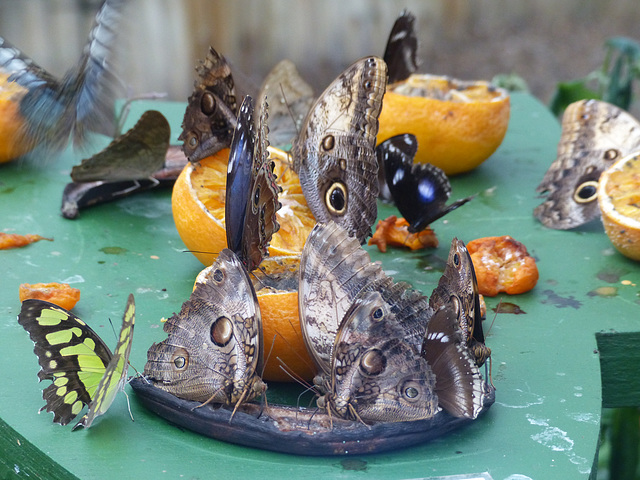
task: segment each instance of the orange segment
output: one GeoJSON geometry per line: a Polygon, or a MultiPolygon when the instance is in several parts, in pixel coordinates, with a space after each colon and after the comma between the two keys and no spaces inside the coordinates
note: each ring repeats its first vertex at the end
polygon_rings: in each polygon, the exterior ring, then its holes
{"type": "Polygon", "coordinates": [[[640,261],[640,153],[637,152],[619,160],[601,175],[598,186],[598,201],[601,212],[606,233],[614,246],[624,255],[632,259],[640,261]]]}
{"type": "Polygon", "coordinates": [[[414,74],[405,81],[388,86],[379,120],[379,129],[377,138],[379,143],[395,135],[406,133],[413,133],[418,141],[418,149],[415,160],[422,163],[430,163],[444,170],[447,175],[453,175],[469,171],[477,167],[497,149],[506,134],[510,113],[510,104],[508,92],[483,81],[466,82],[439,76],[414,74]]]}
{"type": "Polygon", "coordinates": [[[27,91],[27,89],[15,82],[8,82],[8,75],[0,73],[0,164],[10,161],[30,151],[33,145],[28,142],[17,140],[21,138],[24,120],[20,113],[20,108],[19,103],[21,99],[27,91]]]}
{"type": "Polygon", "coordinates": [[[80,289],[72,288],[69,284],[55,283],[51,283],[21,284],[19,288],[19,297],[21,302],[27,299],[37,299],[47,301],[55,304],[67,310],[71,310],[80,299],[80,289]]]}
{"type": "MultiPolygon", "coordinates": [[[[217,253],[226,247],[226,235],[224,227],[224,210],[227,167],[229,149],[224,149],[213,156],[203,159],[198,165],[188,164],[181,173],[175,184],[172,196],[172,206],[175,225],[186,247],[205,265],[211,265],[217,253]]],[[[315,224],[315,220],[309,209],[303,196],[298,177],[288,165],[288,156],[285,152],[270,148],[271,156],[275,162],[275,172],[278,178],[278,184],[284,189],[279,196],[282,207],[277,213],[280,230],[273,235],[270,246],[270,255],[288,255],[300,253],[308,235],[315,224]]]]}

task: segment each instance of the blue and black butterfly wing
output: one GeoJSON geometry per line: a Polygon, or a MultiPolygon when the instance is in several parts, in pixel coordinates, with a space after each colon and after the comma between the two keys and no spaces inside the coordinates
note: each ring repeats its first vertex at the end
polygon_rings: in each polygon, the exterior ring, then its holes
{"type": "Polygon", "coordinates": [[[410,224],[408,230],[413,233],[423,230],[431,223],[464,204],[474,197],[467,197],[445,205],[451,193],[451,187],[447,176],[441,169],[430,164],[413,163],[413,157],[417,149],[417,142],[414,136],[410,134],[403,134],[388,139],[379,146],[380,150],[378,158],[384,171],[387,185],[393,201],[401,214],[410,224]]]}
{"type": "Polygon", "coordinates": [[[74,314],[52,303],[34,299],[23,301],[18,321],[29,334],[34,344],[34,352],[38,358],[41,369],[38,373],[39,380],[49,380],[53,382],[43,390],[43,398],[47,404],[41,408],[54,413],[54,422],[65,425],[78,415],[86,404],[90,403],[100,381],[113,355],[107,346],[96,333],[74,314]]]}
{"type": "Polygon", "coordinates": [[[396,158],[395,163],[405,163],[412,164],[415,155],[418,147],[417,138],[413,135],[408,133],[394,136],[380,143],[376,148],[375,152],[379,167],[378,171],[379,197],[389,202],[394,202],[388,183],[385,165],[389,162],[391,162],[390,157],[396,158]]]}
{"type": "Polygon", "coordinates": [[[48,149],[64,148],[71,134],[76,145],[84,143],[87,132],[91,131],[113,135],[114,128],[113,102],[119,84],[110,62],[119,20],[127,0],[105,0],[95,17],[95,22],[82,56],[76,66],[68,71],[62,79],[58,80],[4,39],[0,38],[0,72],[8,75],[7,82],[15,82],[27,89],[20,101],[20,112],[26,123],[22,137],[15,141],[31,142],[32,147],[42,146],[48,149]]]}
{"type": "Polygon", "coordinates": [[[268,147],[266,119],[266,102],[257,127],[254,121],[254,109],[252,97],[246,96],[241,106],[231,145],[227,174],[225,213],[225,221],[228,247],[239,256],[248,271],[253,270],[268,253],[268,246],[272,236],[279,228],[275,212],[281,207],[277,197],[280,189],[276,182],[273,161],[268,159],[268,147]]]}
{"type": "Polygon", "coordinates": [[[393,83],[407,79],[412,74],[418,69],[417,53],[418,43],[414,27],[416,19],[414,15],[405,9],[396,20],[390,33],[383,58],[387,64],[388,70],[388,83],[393,83]]]}

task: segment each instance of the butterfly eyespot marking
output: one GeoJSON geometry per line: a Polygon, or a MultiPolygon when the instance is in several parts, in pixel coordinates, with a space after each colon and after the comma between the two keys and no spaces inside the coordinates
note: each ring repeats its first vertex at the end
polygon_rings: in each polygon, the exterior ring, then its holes
{"type": "Polygon", "coordinates": [[[334,148],[335,144],[335,139],[333,135],[328,135],[323,138],[322,142],[322,146],[323,150],[328,151],[332,150],[334,148]]]}
{"type": "Polygon", "coordinates": [[[458,253],[455,253],[453,257],[453,262],[456,267],[458,267],[460,264],[460,257],[458,253]]]}
{"type": "Polygon", "coordinates": [[[383,319],[384,317],[384,312],[382,308],[376,308],[372,313],[372,317],[374,321],[379,321],[383,319]]]}
{"type": "Polygon", "coordinates": [[[211,93],[205,92],[201,99],[201,110],[205,115],[209,116],[215,111],[216,107],[216,101],[214,97],[211,93]]]}
{"type": "Polygon", "coordinates": [[[573,200],[578,203],[583,204],[591,202],[595,200],[597,196],[597,191],[598,181],[587,181],[578,186],[573,195],[573,200]]]}
{"type": "Polygon", "coordinates": [[[197,147],[199,142],[197,136],[194,134],[189,132],[187,142],[188,147],[193,149],[197,147]]]}
{"type": "Polygon", "coordinates": [[[216,269],[213,274],[213,278],[215,282],[219,283],[223,281],[224,279],[224,274],[221,269],[216,269]]]}
{"type": "Polygon", "coordinates": [[[420,400],[420,385],[416,382],[412,380],[406,380],[402,385],[401,390],[401,394],[404,400],[411,402],[415,402],[420,400]]]}
{"type": "Polygon", "coordinates": [[[607,150],[606,150],[603,156],[604,161],[605,160],[610,161],[614,160],[620,156],[620,151],[616,149],[609,149],[607,150]]]}
{"type": "Polygon", "coordinates": [[[365,353],[361,358],[359,366],[363,373],[370,376],[376,376],[381,374],[386,369],[386,358],[382,352],[382,351],[376,348],[372,348],[365,353]]]}
{"type": "Polygon", "coordinates": [[[327,190],[325,196],[325,204],[330,213],[336,215],[341,216],[345,214],[347,209],[347,191],[346,186],[342,183],[336,180],[327,190]]]}
{"type": "Polygon", "coordinates": [[[254,209],[258,207],[260,199],[261,188],[259,184],[257,184],[255,189],[253,197],[253,205],[254,209]]]}
{"type": "Polygon", "coordinates": [[[226,317],[221,316],[212,323],[210,330],[210,337],[214,344],[220,347],[223,347],[227,345],[233,336],[233,326],[231,320],[226,317]]]}
{"type": "Polygon", "coordinates": [[[373,86],[373,82],[372,82],[369,80],[364,83],[364,88],[367,90],[371,90],[373,86]]]}
{"type": "Polygon", "coordinates": [[[339,162],[339,166],[341,170],[346,171],[347,169],[347,163],[346,159],[340,159],[339,162]]]}

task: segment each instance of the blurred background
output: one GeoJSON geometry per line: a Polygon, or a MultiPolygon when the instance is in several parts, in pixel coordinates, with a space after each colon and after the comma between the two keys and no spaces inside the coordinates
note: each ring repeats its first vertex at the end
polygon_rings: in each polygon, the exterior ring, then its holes
{"type": "MultiPolygon", "coordinates": [[[[196,60],[205,57],[209,44],[225,55],[234,67],[234,77],[245,72],[247,82],[258,85],[270,68],[285,57],[296,63],[303,77],[320,92],[341,70],[358,58],[370,54],[382,55],[391,26],[402,9],[407,8],[416,15],[423,72],[449,75],[464,79],[490,79],[497,74],[517,74],[525,79],[534,95],[547,104],[558,82],[583,77],[600,66],[605,54],[603,43],[608,37],[621,35],[640,40],[640,6],[637,0],[540,0],[524,2],[508,0],[349,0],[273,0],[266,2],[247,0],[131,0],[120,38],[121,56],[116,68],[131,95],[154,91],[167,93],[171,100],[186,100],[192,89],[196,60]]],[[[100,0],[0,0],[0,34],[54,74],[60,75],[78,60],[100,0]]]]}

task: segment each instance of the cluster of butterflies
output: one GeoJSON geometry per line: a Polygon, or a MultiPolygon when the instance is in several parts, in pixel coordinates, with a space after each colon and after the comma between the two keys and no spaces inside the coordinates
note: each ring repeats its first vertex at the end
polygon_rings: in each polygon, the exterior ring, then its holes
{"type": "Polygon", "coordinates": [[[562,121],[562,131],[556,160],[552,163],[536,191],[546,195],[545,201],[534,209],[534,216],[546,227],[563,230],[579,227],[599,217],[600,213],[597,202],[597,186],[601,174],[617,161],[626,156],[640,151],[640,122],[627,112],[616,106],[602,101],[592,99],[574,102],[566,108],[562,121]]]}
{"type": "MultiPolygon", "coordinates": [[[[312,103],[307,97],[285,98],[282,81],[272,79],[262,89],[273,92],[260,97],[259,115],[254,114],[253,98],[245,96],[238,109],[233,79],[225,59],[212,49],[198,72],[200,77],[186,111],[182,136],[185,154],[194,162],[228,145],[231,149],[228,166],[225,215],[228,249],[223,250],[204,276],[200,276],[189,300],[164,325],[169,338],[150,347],[143,376],[159,388],[185,399],[236,407],[266,392],[262,378],[264,347],[260,310],[249,272],[259,267],[273,233],[279,229],[276,213],[280,206],[273,162],[268,159],[267,97],[293,111],[308,113],[293,118],[296,135],[291,144],[292,168],[298,173],[305,196],[318,224],[307,241],[302,255],[299,280],[300,318],[306,344],[318,368],[318,405],[337,417],[368,422],[388,422],[430,418],[442,408],[454,416],[474,419],[483,410],[491,388],[478,371],[491,353],[484,343],[478,293],[472,263],[463,243],[454,239],[444,275],[430,299],[385,275],[360,246],[369,234],[377,214],[378,164],[387,172],[384,185],[416,231],[469,199],[445,206],[451,190],[445,175],[437,169],[412,165],[416,139],[407,134],[376,145],[379,114],[388,76],[387,61],[371,55],[352,64],[312,103]]],[[[41,367],[38,378],[53,380],[43,393],[47,411],[53,411],[55,422],[67,424],[88,404],[89,411],[78,424],[86,427],[106,410],[125,382],[134,320],[133,296],[129,298],[115,355],[111,353],[99,336],[75,315],[47,302],[25,300],[18,320],[31,335],[41,367]]],[[[388,45],[398,42],[399,54],[388,46],[389,63],[415,69],[413,17],[405,11],[395,24],[388,45]]],[[[139,122],[164,131],[164,123],[149,111],[139,122]]],[[[285,117],[276,106],[274,118],[286,123],[285,117]]],[[[82,165],[75,174],[83,175],[82,165]]]]}
{"type": "MultiPolygon", "coordinates": [[[[357,235],[359,222],[349,220],[352,214],[318,223],[306,241],[300,262],[298,286],[300,323],[305,343],[319,371],[314,386],[319,395],[316,403],[334,417],[365,422],[396,422],[431,418],[443,408],[452,416],[474,419],[481,413],[491,389],[478,370],[491,353],[484,343],[477,285],[470,257],[463,243],[454,239],[444,274],[430,298],[388,277],[379,265],[371,262],[357,235]]],[[[265,393],[267,387],[260,377],[264,367],[264,343],[260,310],[250,272],[259,266],[271,236],[279,227],[276,218],[278,188],[267,150],[266,103],[261,105],[261,115],[256,128],[251,97],[244,97],[232,136],[225,207],[228,249],[222,251],[212,266],[199,276],[190,298],[165,324],[166,339],[149,347],[143,375],[157,387],[185,400],[226,405],[234,408],[265,393]]],[[[333,138],[343,132],[338,131],[293,147],[308,151],[333,142],[346,141],[366,149],[364,140],[333,138]]],[[[366,81],[368,71],[383,61],[372,56],[357,63],[346,72],[356,71],[366,81]]],[[[324,153],[329,169],[342,161],[324,153]]],[[[324,92],[323,101],[332,99],[324,92]]],[[[370,107],[372,102],[360,101],[370,107]]]]}

